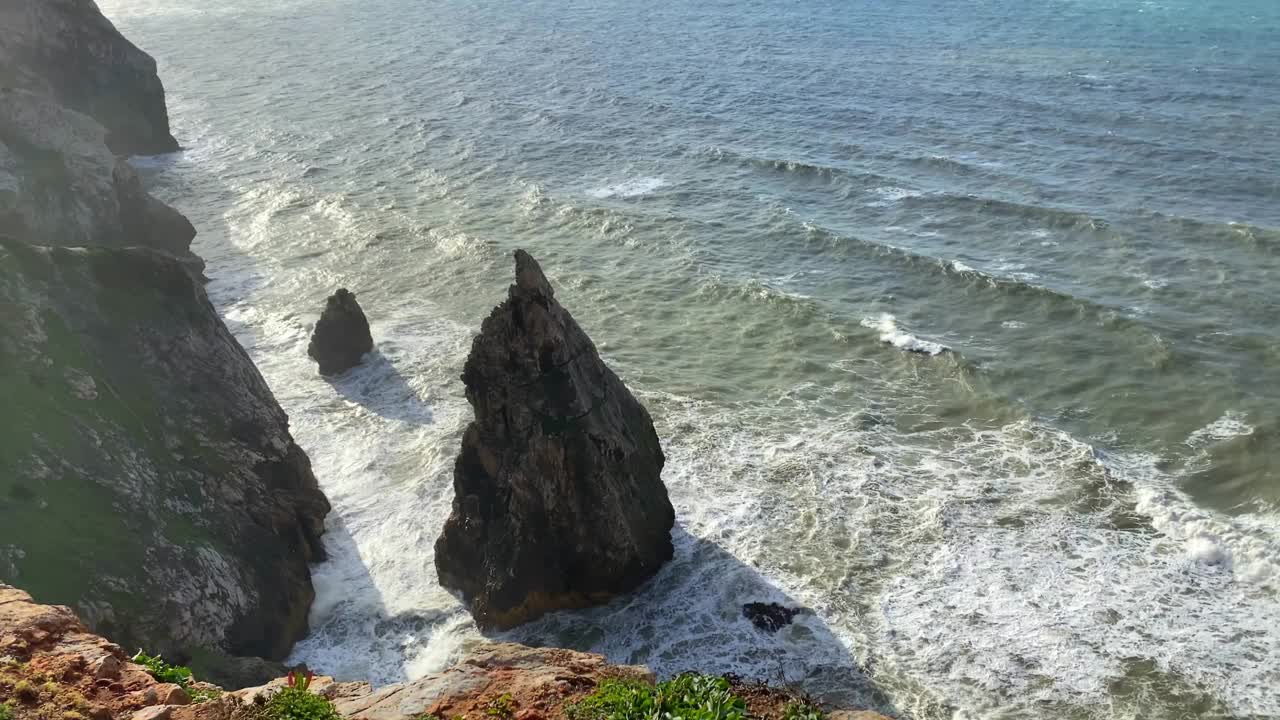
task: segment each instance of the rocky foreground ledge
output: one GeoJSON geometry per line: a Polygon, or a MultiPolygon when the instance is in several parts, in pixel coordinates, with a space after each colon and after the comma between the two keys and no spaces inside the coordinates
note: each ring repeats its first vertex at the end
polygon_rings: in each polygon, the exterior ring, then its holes
{"type": "MultiPolygon", "coordinates": [[[[197,681],[182,686],[157,680],[144,667],[131,661],[121,647],[88,631],[69,608],[37,604],[25,592],[0,583],[0,715],[17,720],[309,720],[316,716],[272,718],[269,700],[286,686],[284,678],[261,686],[228,692],[197,681]]],[[[449,670],[406,683],[374,689],[368,684],[317,677],[308,688],[334,713],[329,720],[598,720],[600,711],[591,709],[592,699],[602,697],[601,689],[620,686],[651,687],[656,679],[644,667],[613,665],[598,655],[561,649],[541,649],[506,643],[485,644],[449,670]]],[[[883,716],[869,711],[820,711],[792,692],[730,678],[728,692],[741,701],[741,718],[763,720],[888,720],[883,716]]]]}

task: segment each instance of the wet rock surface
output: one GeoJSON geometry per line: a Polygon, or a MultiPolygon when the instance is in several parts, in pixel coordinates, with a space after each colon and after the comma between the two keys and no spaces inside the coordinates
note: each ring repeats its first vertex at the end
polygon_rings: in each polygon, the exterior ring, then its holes
{"type": "Polygon", "coordinates": [[[308,355],[318,363],[320,373],[326,375],[336,375],[359,365],[364,355],[373,350],[373,342],[368,321],[354,294],[342,287],[326,300],[326,305],[314,329],[308,348],[308,355]]]}
{"type": "Polygon", "coordinates": [[[486,628],[509,628],[553,610],[589,606],[632,590],[654,574],[674,553],[670,535],[675,515],[660,476],[665,460],[648,412],[601,359],[593,343],[560,303],[537,262],[524,251],[516,251],[516,280],[504,302],[484,321],[464,367],[463,380],[476,417],[466,430],[455,466],[453,510],[436,545],[435,563],[442,585],[461,592],[478,624],[486,628]]]}
{"type": "Polygon", "coordinates": [[[807,611],[802,608],[790,608],[774,603],[751,602],[742,606],[742,614],[758,628],[767,632],[774,632],[791,623],[797,615],[807,611]]]}

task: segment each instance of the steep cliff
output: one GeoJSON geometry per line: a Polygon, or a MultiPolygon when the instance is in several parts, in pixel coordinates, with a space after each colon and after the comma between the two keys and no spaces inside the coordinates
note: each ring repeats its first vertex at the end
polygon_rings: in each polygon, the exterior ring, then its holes
{"type": "Polygon", "coordinates": [[[0,232],[32,243],[77,246],[145,246],[165,250],[199,268],[204,264],[189,250],[196,231],[181,214],[146,193],[133,169],[105,145],[105,130],[93,118],[60,105],[52,96],[26,90],[0,89],[0,232]]]}
{"type": "Polygon", "coordinates": [[[122,155],[167,153],[179,148],[170,131],[164,92],[154,59],[122,36],[92,0],[5,0],[0,3],[0,87],[21,88],[48,95],[60,104],[94,118],[107,130],[106,141],[112,151],[122,155]]]}
{"type": "Polygon", "coordinates": [[[594,344],[557,299],[537,262],[524,251],[516,251],[516,280],[503,303],[484,321],[465,365],[463,379],[476,418],[466,429],[454,473],[455,497],[451,514],[436,545],[436,566],[442,585],[460,591],[481,627],[507,628],[553,610],[597,604],[640,585],[672,557],[673,509],[660,476],[665,460],[649,414],[599,356],[594,344]]]}
{"type": "Polygon", "coordinates": [[[322,558],[323,519],[329,507],[312,474],[309,461],[290,436],[287,419],[254,365],[220,320],[200,286],[176,259],[151,250],[38,248],[6,238],[0,241],[0,403],[8,417],[0,442],[0,579],[28,590],[42,601],[73,605],[93,628],[129,646],[143,646],[181,658],[208,658],[207,667],[226,654],[281,658],[307,629],[307,613],[313,594],[307,563],[322,558]]]}

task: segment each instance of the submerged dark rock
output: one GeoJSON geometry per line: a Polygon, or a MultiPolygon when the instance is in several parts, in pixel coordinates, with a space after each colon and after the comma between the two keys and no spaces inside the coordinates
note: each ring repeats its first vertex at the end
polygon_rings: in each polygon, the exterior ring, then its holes
{"type": "Polygon", "coordinates": [[[362,357],[373,349],[373,341],[367,319],[354,294],[342,287],[327,299],[325,308],[316,325],[308,347],[308,355],[319,364],[320,373],[326,375],[338,374],[360,364],[362,357]]]}
{"type": "Polygon", "coordinates": [[[480,627],[506,629],[551,611],[597,604],[638,587],[674,555],[671,534],[675,515],[660,476],[665,460],[649,414],[599,356],[594,344],[557,300],[538,263],[524,251],[516,251],[516,283],[509,288],[508,299],[492,311],[475,339],[462,376],[475,418],[465,432],[455,466],[453,510],[436,545],[435,563],[442,585],[460,592],[480,627]]]}
{"type": "Polygon", "coordinates": [[[806,611],[801,608],[790,608],[774,603],[751,602],[744,605],[742,609],[743,616],[749,620],[758,628],[767,632],[774,632],[791,623],[797,615],[806,611]]]}
{"type": "Polygon", "coordinates": [[[92,0],[6,0],[0,6],[0,87],[21,88],[48,95],[68,108],[92,117],[106,129],[106,143],[116,155],[155,154],[176,151],[179,145],[170,133],[164,91],[154,59],[120,34],[92,0]]]}

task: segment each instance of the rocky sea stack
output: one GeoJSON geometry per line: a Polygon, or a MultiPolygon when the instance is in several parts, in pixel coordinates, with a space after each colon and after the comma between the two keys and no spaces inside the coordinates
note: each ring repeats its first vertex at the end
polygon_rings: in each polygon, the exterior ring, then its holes
{"type": "Polygon", "coordinates": [[[319,364],[320,373],[326,375],[338,374],[359,365],[362,357],[374,348],[368,321],[354,294],[342,287],[327,299],[325,309],[316,325],[308,347],[308,355],[319,364]]]}
{"type": "Polygon", "coordinates": [[[493,310],[475,339],[462,376],[476,418],[466,430],[455,466],[453,510],[436,545],[435,563],[442,585],[460,592],[481,628],[508,628],[551,611],[597,604],[639,586],[672,557],[674,512],[660,476],[665,460],[648,412],[601,359],[592,341],[558,302],[538,263],[525,251],[516,251],[516,283],[510,287],[507,300],[493,310]]]}

